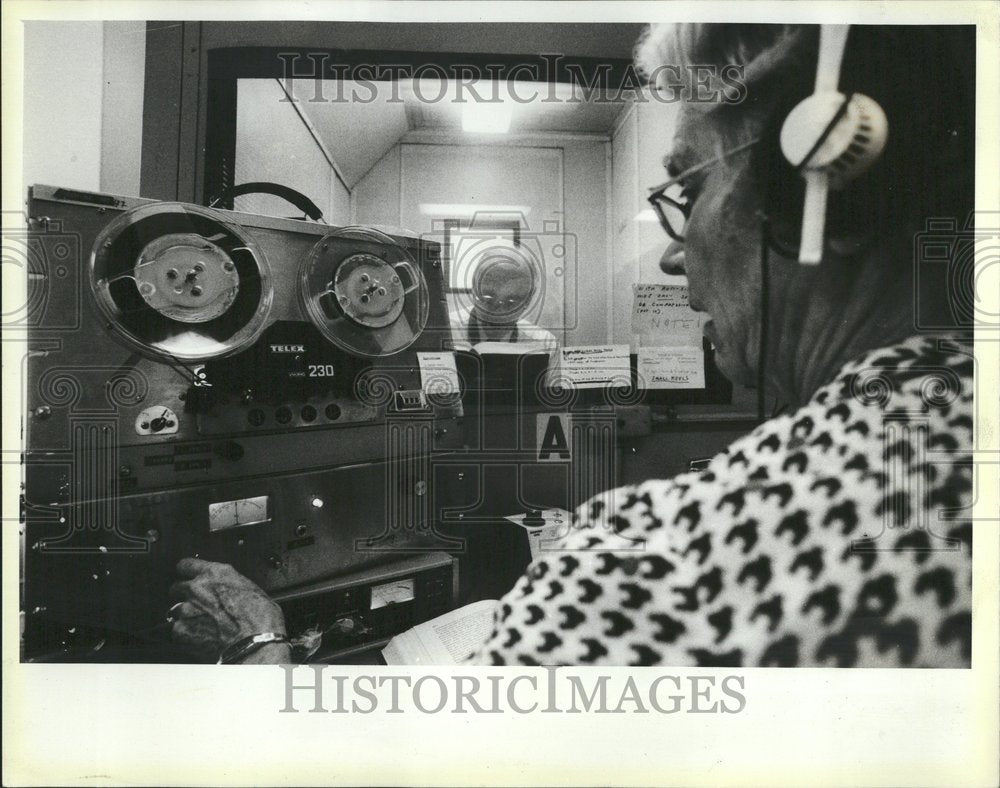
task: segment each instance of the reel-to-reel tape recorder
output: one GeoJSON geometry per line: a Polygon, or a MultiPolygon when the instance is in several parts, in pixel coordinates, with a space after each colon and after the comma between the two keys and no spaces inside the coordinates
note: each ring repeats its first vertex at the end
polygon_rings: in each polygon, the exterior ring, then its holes
{"type": "MultiPolygon", "coordinates": [[[[432,475],[431,458],[462,447],[462,393],[435,395],[421,378],[419,351],[440,351],[450,339],[438,246],[405,233],[225,212],[202,207],[34,186],[28,204],[29,315],[27,327],[24,526],[25,653],[28,658],[70,654],[75,659],[165,659],[164,606],[177,559],[191,555],[230,563],[272,594],[403,559],[417,590],[410,606],[395,606],[392,625],[397,628],[444,611],[453,601],[453,561],[434,549],[455,547],[455,539],[440,532],[433,514],[443,496],[454,503],[473,493],[432,475]]],[[[358,598],[373,591],[341,587],[336,618],[365,613],[343,632],[337,648],[395,632],[358,598]]]]}
{"type": "Polygon", "coordinates": [[[192,556],[231,564],[281,603],[290,632],[320,649],[311,659],[343,658],[460,604],[505,594],[530,560],[527,535],[504,517],[531,509],[570,508],[614,484],[616,413],[606,405],[595,409],[573,391],[547,388],[547,354],[486,354],[458,349],[448,318],[440,244],[403,231],[346,227],[35,185],[29,192],[25,256],[29,292],[22,319],[5,323],[5,334],[23,331],[26,340],[23,527],[24,658],[81,661],[188,661],[171,643],[166,617],[177,560],[192,556]],[[542,445],[555,425],[563,429],[565,446],[554,455],[542,445]]]}

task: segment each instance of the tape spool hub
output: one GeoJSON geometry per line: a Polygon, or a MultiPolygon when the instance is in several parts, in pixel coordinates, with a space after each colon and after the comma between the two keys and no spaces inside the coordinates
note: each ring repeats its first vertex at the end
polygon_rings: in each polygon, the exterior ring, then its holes
{"type": "Polygon", "coordinates": [[[333,292],[346,315],[361,325],[371,328],[382,328],[394,322],[402,313],[405,301],[404,287],[398,273],[385,261],[371,254],[358,254],[345,259],[337,268],[333,282],[333,292]]]}
{"type": "Polygon", "coordinates": [[[373,228],[348,227],[336,230],[323,238],[304,260],[300,272],[300,300],[309,319],[326,338],[348,353],[369,357],[390,355],[406,348],[418,338],[426,324],[429,311],[429,297],[425,278],[411,254],[391,237],[373,228]]]}
{"type": "Polygon", "coordinates": [[[106,328],[121,341],[147,355],[167,360],[198,361],[234,354],[252,345],[263,331],[274,295],[267,261],[246,230],[217,211],[180,203],[160,203],[132,209],[115,219],[98,236],[90,261],[90,285],[106,328]]]}
{"type": "Polygon", "coordinates": [[[496,239],[476,252],[466,269],[471,272],[471,306],[475,307],[478,316],[486,322],[504,325],[512,325],[537,304],[540,294],[541,273],[539,263],[526,251],[507,241],[496,239]]]}
{"type": "Polygon", "coordinates": [[[224,315],[239,293],[239,276],[234,262],[220,247],[199,235],[188,233],[163,236],[152,241],[141,252],[134,271],[139,292],[147,304],[161,315],[184,323],[203,323],[224,315]]]}

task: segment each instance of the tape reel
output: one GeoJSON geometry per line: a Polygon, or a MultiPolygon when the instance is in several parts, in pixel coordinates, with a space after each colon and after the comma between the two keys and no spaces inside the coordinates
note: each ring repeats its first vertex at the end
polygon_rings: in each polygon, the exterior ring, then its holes
{"type": "Polygon", "coordinates": [[[541,298],[543,278],[541,265],[527,249],[505,239],[494,238],[478,245],[465,263],[466,278],[471,280],[469,289],[471,300],[469,307],[475,307],[478,317],[485,322],[501,325],[511,325],[535,307],[541,298]]]}
{"type": "Polygon", "coordinates": [[[266,258],[246,230],[214,210],[181,203],[159,203],[130,210],[109,224],[98,236],[90,259],[89,278],[95,302],[108,330],[125,344],[147,355],[165,360],[198,361],[234,354],[251,346],[263,332],[274,297],[270,271],[266,258]]]}
{"type": "Polygon", "coordinates": [[[424,276],[410,253],[387,235],[373,228],[345,227],[326,235],[304,259],[300,271],[299,294],[303,309],[312,323],[331,342],[351,354],[370,357],[390,355],[402,351],[419,337],[427,322],[429,311],[429,293],[424,276]]]}

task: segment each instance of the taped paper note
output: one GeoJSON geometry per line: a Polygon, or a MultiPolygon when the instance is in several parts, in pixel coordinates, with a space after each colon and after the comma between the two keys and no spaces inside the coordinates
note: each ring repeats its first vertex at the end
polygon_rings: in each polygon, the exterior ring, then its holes
{"type": "Polygon", "coordinates": [[[627,386],[631,384],[629,345],[589,346],[577,346],[560,348],[557,373],[553,382],[575,388],[597,388],[609,386],[627,386]]]}
{"type": "Polygon", "coordinates": [[[704,368],[704,351],[699,347],[640,347],[637,351],[637,375],[639,387],[647,389],[696,389],[705,387],[704,368]]]}
{"type": "Polygon", "coordinates": [[[526,514],[513,515],[505,518],[509,521],[524,528],[527,532],[531,559],[534,560],[539,557],[542,551],[554,548],[569,531],[573,517],[570,512],[557,508],[545,510],[540,513],[541,525],[524,522],[528,519],[526,514]]]}
{"type": "Polygon", "coordinates": [[[422,388],[425,394],[443,395],[460,393],[460,388],[454,353],[450,352],[417,352],[422,388]]]}
{"type": "Polygon", "coordinates": [[[701,334],[706,315],[690,309],[688,289],[685,285],[635,284],[633,288],[634,293],[632,319],[632,333],[649,337],[655,337],[658,344],[674,346],[701,346],[701,334]]]}

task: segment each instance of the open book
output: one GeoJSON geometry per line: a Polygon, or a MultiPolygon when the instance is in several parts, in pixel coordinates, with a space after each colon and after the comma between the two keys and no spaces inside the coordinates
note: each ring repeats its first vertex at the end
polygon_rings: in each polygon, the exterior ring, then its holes
{"type": "Polygon", "coordinates": [[[418,625],[392,638],[381,652],[387,665],[453,665],[461,663],[485,641],[492,631],[496,600],[489,599],[475,602],[418,625]]]}
{"type": "Polygon", "coordinates": [[[471,346],[472,350],[480,355],[525,355],[535,353],[552,353],[556,347],[554,341],[534,340],[529,339],[516,342],[483,341],[471,346]]]}

